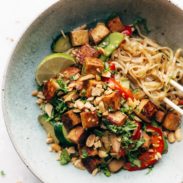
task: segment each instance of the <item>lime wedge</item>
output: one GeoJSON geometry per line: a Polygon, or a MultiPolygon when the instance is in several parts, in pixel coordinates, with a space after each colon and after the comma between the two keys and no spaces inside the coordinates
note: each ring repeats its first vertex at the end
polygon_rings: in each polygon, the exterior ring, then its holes
{"type": "Polygon", "coordinates": [[[51,54],[45,57],[38,66],[36,72],[36,80],[39,85],[42,85],[43,81],[46,80],[51,79],[49,78],[53,77],[61,71],[70,66],[76,63],[73,57],[68,54],[64,53],[53,53],[55,54],[51,54]]]}

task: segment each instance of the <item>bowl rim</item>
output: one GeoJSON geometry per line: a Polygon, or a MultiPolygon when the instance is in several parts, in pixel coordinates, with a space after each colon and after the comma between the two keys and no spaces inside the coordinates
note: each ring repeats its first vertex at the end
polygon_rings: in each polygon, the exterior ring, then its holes
{"type": "MultiPolygon", "coordinates": [[[[44,183],[48,183],[40,174],[39,176],[39,172],[36,172],[32,166],[27,162],[27,160],[21,152],[18,147],[15,141],[11,132],[10,126],[8,124],[9,119],[8,115],[8,111],[3,107],[5,103],[5,92],[6,81],[8,73],[8,70],[12,62],[13,55],[15,54],[16,50],[25,36],[31,29],[31,27],[35,25],[41,20],[38,19],[45,16],[50,14],[48,13],[58,5],[56,4],[59,4],[63,2],[65,0],[57,0],[57,1],[53,3],[49,6],[42,10],[38,13],[32,19],[24,28],[21,32],[16,43],[15,43],[10,51],[10,53],[5,65],[2,78],[1,91],[1,100],[2,114],[2,118],[5,125],[6,129],[8,133],[9,138],[14,149],[18,155],[21,160],[28,169],[32,175],[36,177],[40,182],[44,183]]],[[[182,6],[177,4],[175,0],[163,0],[168,2],[170,2],[169,3],[180,11],[180,9],[183,13],[183,4],[182,6]]]]}

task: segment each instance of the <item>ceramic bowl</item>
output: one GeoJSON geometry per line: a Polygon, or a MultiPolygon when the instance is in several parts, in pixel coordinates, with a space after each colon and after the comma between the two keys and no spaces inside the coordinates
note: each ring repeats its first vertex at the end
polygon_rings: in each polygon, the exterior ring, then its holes
{"type": "Polygon", "coordinates": [[[32,90],[36,88],[35,78],[34,74],[37,65],[44,56],[50,53],[50,45],[55,34],[61,30],[68,31],[79,25],[97,20],[105,19],[105,17],[114,12],[119,13],[126,24],[132,22],[136,16],[141,16],[147,19],[151,33],[149,36],[166,46],[170,46],[174,49],[183,46],[183,11],[168,1],[164,0],[155,0],[151,1],[145,0],[99,0],[61,0],[52,6],[39,16],[27,30],[19,41],[11,57],[6,73],[3,98],[4,117],[10,136],[17,151],[24,162],[39,179],[46,183],[55,183],[64,182],[71,183],[75,182],[86,183],[97,183],[101,182],[110,183],[120,182],[131,183],[154,183],[158,182],[165,183],[179,183],[183,182],[183,141],[170,146],[169,151],[155,167],[149,175],[146,175],[147,170],[132,172],[122,171],[108,178],[101,174],[94,177],[90,175],[87,171],[82,171],[75,168],[71,165],[65,166],[61,166],[56,160],[56,154],[48,152],[48,147],[45,142],[46,136],[44,131],[37,121],[37,117],[40,111],[35,103],[35,99],[31,95],[32,90]]]}

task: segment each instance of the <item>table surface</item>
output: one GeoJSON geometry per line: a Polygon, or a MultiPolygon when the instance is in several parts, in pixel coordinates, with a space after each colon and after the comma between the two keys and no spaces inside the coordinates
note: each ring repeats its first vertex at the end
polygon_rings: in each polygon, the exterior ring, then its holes
{"type": "MultiPolygon", "coordinates": [[[[0,20],[1,24],[0,29],[0,44],[1,42],[0,49],[0,86],[2,86],[3,74],[6,67],[9,56],[14,47],[15,47],[16,43],[24,31],[27,27],[34,19],[38,15],[48,7],[52,4],[58,0],[46,0],[42,1],[32,0],[18,0],[14,1],[10,0],[5,0],[7,1],[0,0],[0,20]]],[[[41,183],[37,178],[33,176],[20,159],[13,147],[7,133],[2,114],[2,107],[0,103],[0,183],[41,183]],[[1,175],[2,170],[6,175],[1,175]]],[[[179,5],[183,7],[183,0],[171,0],[179,5]]],[[[0,100],[1,102],[1,95],[0,100]]]]}

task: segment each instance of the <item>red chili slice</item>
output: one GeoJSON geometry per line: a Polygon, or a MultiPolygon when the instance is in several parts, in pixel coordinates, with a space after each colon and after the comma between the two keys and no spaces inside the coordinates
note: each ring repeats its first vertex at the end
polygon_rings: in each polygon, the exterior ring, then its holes
{"type": "Polygon", "coordinates": [[[129,89],[125,88],[117,81],[113,78],[103,78],[103,81],[106,82],[111,83],[113,85],[114,89],[119,91],[122,96],[126,99],[130,98],[133,99],[134,98],[132,93],[129,89]]]}
{"type": "Polygon", "coordinates": [[[146,132],[152,132],[151,140],[152,144],[152,148],[151,148],[142,154],[140,155],[138,159],[141,161],[141,165],[140,167],[131,165],[131,163],[127,162],[124,167],[124,169],[129,170],[127,171],[132,171],[144,169],[154,164],[158,161],[158,157],[160,157],[163,152],[164,148],[163,134],[162,133],[161,129],[156,127],[151,126],[147,126],[146,130],[148,131],[146,132]]]}
{"type": "Polygon", "coordinates": [[[131,36],[133,32],[132,29],[132,27],[130,26],[125,26],[125,28],[123,32],[121,33],[127,34],[125,35],[131,36]]]}

